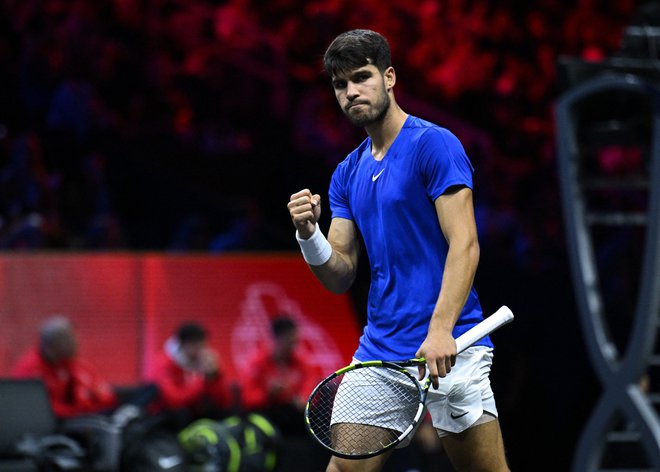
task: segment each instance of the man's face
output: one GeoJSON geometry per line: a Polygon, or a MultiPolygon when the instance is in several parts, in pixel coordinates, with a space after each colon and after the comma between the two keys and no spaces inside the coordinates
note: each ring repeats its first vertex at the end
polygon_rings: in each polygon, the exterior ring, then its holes
{"type": "Polygon", "coordinates": [[[186,359],[190,362],[194,364],[198,363],[202,358],[203,353],[206,349],[206,340],[201,340],[199,341],[191,341],[185,342],[181,344],[181,350],[186,359]]]}
{"type": "Polygon", "coordinates": [[[374,65],[368,65],[345,73],[341,73],[333,76],[332,83],[337,100],[342,110],[353,124],[360,127],[365,127],[381,121],[387,112],[391,102],[385,81],[390,79],[390,74],[394,74],[392,68],[387,69],[383,75],[374,65]]]}
{"type": "Polygon", "coordinates": [[[292,329],[288,331],[283,333],[282,333],[276,337],[276,350],[281,353],[285,353],[288,354],[294,351],[298,340],[298,334],[297,329],[292,329]]]}
{"type": "Polygon", "coordinates": [[[67,330],[60,333],[55,337],[51,341],[46,348],[47,355],[55,362],[70,360],[76,357],[78,348],[77,338],[73,330],[67,330]]]}

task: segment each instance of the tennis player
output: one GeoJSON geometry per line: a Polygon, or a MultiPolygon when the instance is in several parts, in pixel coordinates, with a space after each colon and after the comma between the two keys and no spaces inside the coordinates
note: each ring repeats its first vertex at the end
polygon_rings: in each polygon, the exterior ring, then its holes
{"type": "MultiPolygon", "coordinates": [[[[332,217],[327,240],[318,225],[322,199],[307,188],[292,195],[288,207],[303,255],[312,271],[325,287],[336,293],[344,293],[354,282],[362,241],[370,262],[371,278],[366,326],[354,356],[355,361],[408,359],[414,357],[426,357],[428,370],[420,366],[419,376],[430,375],[433,384],[427,400],[427,407],[447,454],[457,471],[508,472],[495,402],[489,379],[494,347],[488,336],[458,356],[454,339],[483,319],[480,303],[472,285],[479,258],[479,249],[472,200],[472,167],[459,140],[448,130],[407,113],[397,104],[393,91],[396,81],[389,45],[383,36],[371,30],[353,30],[341,34],[331,43],[324,55],[324,67],[331,79],[336,98],[344,113],[353,124],[365,129],[368,137],[338,165],[331,179],[329,197],[332,217]]],[[[380,471],[390,454],[386,454],[355,461],[332,456],[327,471],[380,471]]],[[[379,412],[363,407],[365,424],[372,424],[379,412]]],[[[382,406],[376,399],[373,410],[382,406]]]]}

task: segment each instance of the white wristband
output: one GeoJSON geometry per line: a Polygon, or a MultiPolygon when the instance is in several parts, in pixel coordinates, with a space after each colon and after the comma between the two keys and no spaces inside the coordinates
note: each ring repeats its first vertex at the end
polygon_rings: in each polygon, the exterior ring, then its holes
{"type": "Polygon", "coordinates": [[[304,259],[309,265],[316,266],[322,265],[328,261],[332,254],[332,248],[320,229],[317,222],[315,230],[309,239],[301,239],[297,230],[296,233],[296,238],[300,246],[304,259]]]}

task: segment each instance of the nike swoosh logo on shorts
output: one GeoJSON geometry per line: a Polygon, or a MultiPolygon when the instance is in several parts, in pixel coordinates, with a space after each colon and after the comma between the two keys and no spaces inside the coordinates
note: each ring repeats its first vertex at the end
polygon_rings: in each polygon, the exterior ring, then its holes
{"type": "Polygon", "coordinates": [[[375,182],[380,176],[384,171],[386,169],[382,169],[378,174],[372,175],[372,182],[375,182]]]}
{"type": "Polygon", "coordinates": [[[451,418],[454,419],[458,419],[468,414],[469,412],[467,411],[459,415],[455,415],[452,413],[450,413],[451,418]]]}

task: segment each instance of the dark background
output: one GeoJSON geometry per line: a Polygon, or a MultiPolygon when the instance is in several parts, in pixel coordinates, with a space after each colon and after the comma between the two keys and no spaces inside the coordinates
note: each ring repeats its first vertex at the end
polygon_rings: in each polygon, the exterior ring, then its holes
{"type": "MultiPolygon", "coordinates": [[[[213,254],[231,251],[298,251],[286,207],[290,194],[306,186],[326,198],[330,176],[337,163],[364,138],[363,130],[353,129],[340,114],[327,78],[321,71],[321,58],[327,44],[341,31],[358,27],[375,29],[390,39],[397,76],[396,96],[405,110],[451,129],[462,141],[475,167],[475,202],[482,254],[476,285],[486,312],[507,304],[517,316],[516,322],[494,335],[498,355],[492,376],[512,470],[568,470],[576,440],[600,391],[583,346],[568,266],[555,161],[553,104],[562,90],[557,78],[557,59],[563,55],[597,62],[616,52],[635,8],[635,1],[485,0],[364,1],[322,0],[225,1],[215,0],[3,0],[0,11],[0,249],[63,251],[195,251],[213,254]]],[[[351,293],[362,318],[369,276],[363,263],[361,280],[351,293]]],[[[327,228],[330,213],[326,203],[321,227],[327,228]]]]}

